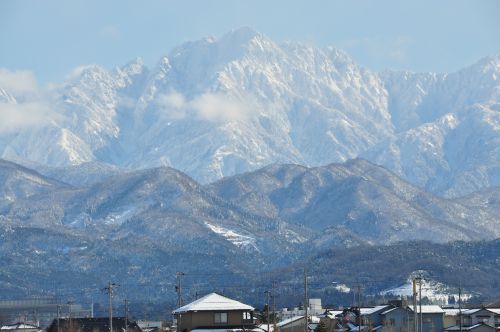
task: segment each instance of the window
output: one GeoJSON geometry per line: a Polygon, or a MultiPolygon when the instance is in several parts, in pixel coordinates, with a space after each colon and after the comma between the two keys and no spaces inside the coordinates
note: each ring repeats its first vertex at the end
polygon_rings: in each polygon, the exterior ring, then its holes
{"type": "Polygon", "coordinates": [[[217,324],[227,324],[227,313],[225,312],[221,312],[219,313],[215,313],[214,316],[214,322],[217,324]]]}
{"type": "Polygon", "coordinates": [[[244,323],[252,323],[253,321],[251,312],[243,312],[242,315],[242,319],[244,323]]]}

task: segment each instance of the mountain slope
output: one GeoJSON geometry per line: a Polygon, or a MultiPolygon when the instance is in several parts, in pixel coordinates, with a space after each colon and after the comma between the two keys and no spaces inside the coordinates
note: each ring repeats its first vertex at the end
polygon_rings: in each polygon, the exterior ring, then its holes
{"type": "Polygon", "coordinates": [[[456,201],[442,199],[419,189],[402,180],[387,170],[363,160],[353,160],[346,163],[314,168],[306,168],[292,165],[270,166],[254,172],[217,181],[209,186],[216,194],[240,206],[250,209],[268,217],[280,218],[289,222],[303,225],[322,232],[318,242],[327,242],[338,236],[344,242],[347,234],[372,243],[392,242],[402,240],[423,239],[437,241],[456,239],[472,240],[482,238],[486,231],[493,239],[500,235],[495,229],[498,224],[498,215],[494,211],[483,209],[481,215],[456,201]]]}

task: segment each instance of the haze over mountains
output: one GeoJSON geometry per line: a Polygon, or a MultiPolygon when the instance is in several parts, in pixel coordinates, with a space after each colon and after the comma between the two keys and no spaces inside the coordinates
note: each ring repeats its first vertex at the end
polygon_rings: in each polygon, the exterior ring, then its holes
{"type": "Polygon", "coordinates": [[[256,169],[272,163],[289,163],[315,167],[362,157],[389,169],[415,185],[447,197],[455,197],[500,184],[499,54],[485,58],[459,72],[448,74],[397,72],[376,73],[358,65],[346,54],[334,48],[320,49],[292,42],[278,43],[248,28],[241,28],[218,38],[209,38],[183,44],[158,61],[154,68],[148,68],[138,60],[110,71],[96,65],[76,69],[72,77],[58,87],[34,96],[18,95],[5,89],[0,92],[1,107],[22,110],[37,106],[43,109],[37,113],[44,120],[18,128],[2,128],[0,136],[0,156],[9,160],[33,161],[43,165],[64,166],[94,161],[135,169],[165,165],[181,170],[202,183],[256,169]]]}

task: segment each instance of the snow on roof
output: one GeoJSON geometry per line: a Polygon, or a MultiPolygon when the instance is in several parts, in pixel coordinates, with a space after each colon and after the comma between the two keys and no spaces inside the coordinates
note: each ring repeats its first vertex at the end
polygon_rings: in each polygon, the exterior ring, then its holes
{"type": "Polygon", "coordinates": [[[249,310],[253,312],[254,308],[250,306],[223,296],[216,293],[211,293],[199,299],[188,304],[173,311],[173,314],[178,314],[193,311],[218,311],[223,310],[227,311],[236,310],[249,310]]]}
{"type": "Polygon", "coordinates": [[[369,315],[378,312],[378,311],[386,309],[388,307],[390,307],[390,305],[380,305],[378,306],[366,308],[360,308],[360,311],[361,315],[369,315]]]}
{"type": "Polygon", "coordinates": [[[269,324],[269,326],[266,322],[266,324],[261,324],[256,327],[260,330],[258,331],[268,331],[268,325],[269,327],[269,332],[270,332],[274,331],[274,327],[273,324],[269,324]]]}
{"type": "Polygon", "coordinates": [[[39,328],[33,325],[22,323],[17,323],[15,324],[2,326],[0,329],[1,330],[8,330],[25,329],[37,329],[39,328]]]}
{"type": "Polygon", "coordinates": [[[294,317],[284,320],[276,324],[279,328],[280,327],[284,326],[293,322],[304,318],[304,316],[294,316],[294,317]]]}
{"type": "Polygon", "coordinates": [[[489,311],[496,314],[500,314],[500,308],[474,308],[476,309],[472,309],[462,310],[462,314],[469,315],[476,313],[482,310],[489,311]]]}
{"type": "Polygon", "coordinates": [[[452,326],[447,328],[446,327],[444,331],[461,331],[459,330],[465,331],[469,331],[474,329],[480,326],[486,325],[493,329],[495,328],[483,323],[479,323],[474,325],[465,327],[466,326],[459,327],[461,326],[452,326]]]}
{"type": "Polygon", "coordinates": [[[344,312],[341,310],[329,310],[328,312],[327,310],[327,315],[330,319],[334,319],[337,315],[341,314],[344,312]]]}
{"type": "Polygon", "coordinates": [[[476,308],[472,308],[474,309],[470,309],[462,310],[462,314],[469,315],[477,312],[481,310],[482,309],[476,308]]]}
{"type": "MultiPolygon", "coordinates": [[[[456,308],[443,308],[443,310],[446,316],[458,316],[460,313],[460,309],[456,308]]],[[[464,313],[464,310],[462,310],[462,313],[464,313]]]]}
{"type": "MultiPolygon", "coordinates": [[[[422,305],[421,307],[422,309],[422,313],[444,313],[444,311],[440,306],[436,305],[422,305]]],[[[417,307],[417,313],[420,313],[420,307],[418,304],[417,307]]],[[[410,310],[414,311],[413,306],[414,305],[410,305],[409,308],[410,310]]]]}
{"type": "Polygon", "coordinates": [[[402,308],[400,307],[393,307],[395,308],[391,308],[387,310],[382,312],[381,315],[384,315],[389,313],[397,309],[402,308]]]}

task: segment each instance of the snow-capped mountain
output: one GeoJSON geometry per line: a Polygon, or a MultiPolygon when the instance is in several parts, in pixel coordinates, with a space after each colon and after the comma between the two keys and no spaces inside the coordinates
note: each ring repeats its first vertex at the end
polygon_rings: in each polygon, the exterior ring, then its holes
{"type": "MultiPolygon", "coordinates": [[[[292,42],[278,43],[248,28],[241,28],[218,38],[207,38],[181,45],[159,60],[155,67],[149,69],[138,59],[120,68],[108,70],[95,65],[77,68],[67,82],[45,93],[44,102],[50,101],[48,120],[37,126],[13,130],[0,130],[0,157],[13,160],[25,159],[52,166],[65,166],[97,161],[122,167],[143,168],[165,165],[181,170],[203,183],[276,163],[291,163],[314,166],[343,161],[360,156],[387,167],[418,186],[452,197],[500,183],[498,143],[499,137],[499,55],[490,57],[456,73],[447,74],[395,72],[376,73],[357,65],[348,55],[334,48],[316,48],[292,42]]],[[[5,89],[0,94],[0,104],[17,102],[5,89]]]]}

